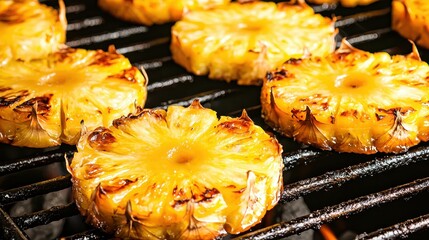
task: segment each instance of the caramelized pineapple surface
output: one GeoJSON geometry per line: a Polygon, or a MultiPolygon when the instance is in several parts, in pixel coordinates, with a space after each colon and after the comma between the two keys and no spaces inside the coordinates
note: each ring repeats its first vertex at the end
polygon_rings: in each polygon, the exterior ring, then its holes
{"type": "Polygon", "coordinates": [[[415,42],[419,45],[429,49],[429,20],[427,17],[429,13],[429,1],[421,0],[392,0],[392,28],[405,38],[409,39],[415,42]]]}
{"type": "Polygon", "coordinates": [[[215,111],[202,107],[197,100],[190,107],[170,106],[167,111],[160,109],[140,109],[135,113],[115,120],[110,128],[101,127],[84,135],[78,143],[78,151],[75,155],[69,168],[72,175],[74,197],[80,212],[94,225],[121,238],[146,239],[213,239],[228,232],[237,233],[244,231],[258,223],[267,211],[278,202],[282,186],[282,146],[260,127],[255,125],[245,113],[240,118],[222,117],[218,119],[215,111]]]}
{"type": "Polygon", "coordinates": [[[261,97],[263,117],[269,125],[286,136],[305,144],[313,145],[321,149],[370,154],[378,152],[390,152],[397,153],[405,151],[410,147],[429,139],[429,109],[428,105],[429,97],[429,68],[427,63],[420,60],[416,48],[407,56],[391,56],[387,53],[379,52],[374,54],[356,49],[344,42],[342,47],[332,54],[324,58],[316,57],[309,59],[292,59],[276,70],[268,74],[263,84],[261,97]]]}
{"type": "Polygon", "coordinates": [[[298,58],[310,53],[314,56],[324,55],[333,51],[335,43],[334,38],[336,31],[333,25],[333,20],[314,13],[313,9],[301,1],[293,1],[289,3],[258,2],[242,3],[234,3],[216,8],[212,10],[191,12],[173,26],[171,49],[173,60],[196,75],[208,75],[212,79],[219,79],[229,81],[238,79],[238,84],[247,85],[260,85],[267,71],[274,68],[290,58],[298,58]]]}
{"type": "Polygon", "coordinates": [[[131,65],[128,59],[116,53],[113,47],[109,52],[67,48],[64,48],[42,59],[27,61],[11,61],[0,68],[0,142],[7,143],[18,146],[37,147],[46,147],[58,145],[62,143],[76,144],[80,136],[82,122],[85,127],[90,128],[101,125],[106,126],[112,123],[112,120],[135,110],[137,105],[143,105],[146,99],[146,79],[139,70],[131,65]]]}
{"type": "Polygon", "coordinates": [[[98,0],[98,4],[102,9],[116,17],[123,20],[146,25],[160,24],[179,20],[185,14],[191,11],[211,8],[226,4],[231,0],[130,0],[98,0]]]}
{"type": "Polygon", "coordinates": [[[59,1],[60,5],[59,12],[52,8],[39,3],[38,0],[2,0],[0,3],[0,66],[11,59],[18,59],[26,61],[33,59],[45,57],[49,54],[59,49],[60,45],[65,42],[66,32],[66,26],[65,7],[63,1],[59,1]]]}

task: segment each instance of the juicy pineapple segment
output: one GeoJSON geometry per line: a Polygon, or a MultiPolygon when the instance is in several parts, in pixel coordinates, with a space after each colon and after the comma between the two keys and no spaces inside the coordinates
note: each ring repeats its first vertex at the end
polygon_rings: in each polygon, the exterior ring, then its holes
{"type": "Polygon", "coordinates": [[[421,61],[415,47],[412,54],[405,56],[391,56],[387,53],[381,52],[375,54],[358,50],[343,42],[342,46],[334,53],[325,58],[295,59],[288,61],[280,68],[268,74],[263,84],[261,97],[263,117],[269,125],[285,135],[303,143],[313,145],[321,149],[370,154],[377,152],[391,152],[396,153],[405,151],[410,147],[429,139],[429,67],[427,63],[421,61]]]}
{"type": "Polygon", "coordinates": [[[342,6],[349,7],[355,7],[359,5],[368,5],[378,1],[380,0],[307,0],[311,3],[319,4],[328,3],[336,3],[340,2],[342,6]]]}
{"type": "Polygon", "coordinates": [[[416,42],[419,45],[429,49],[429,19],[426,18],[429,13],[429,1],[421,0],[394,0],[392,3],[392,28],[404,37],[411,40],[416,42]]]}
{"type": "Polygon", "coordinates": [[[7,143],[18,146],[39,147],[46,147],[58,145],[62,142],[69,144],[76,144],[81,132],[81,121],[88,128],[102,125],[107,126],[116,118],[134,111],[137,105],[143,105],[146,99],[146,80],[138,69],[132,66],[127,58],[115,52],[114,48],[110,48],[109,52],[97,51],[89,51],[81,49],[64,48],[42,59],[25,62],[21,61],[12,61],[0,68],[0,142],[7,143]]]}
{"type": "Polygon", "coordinates": [[[334,50],[334,37],[336,33],[332,20],[317,14],[307,5],[301,1],[287,3],[260,2],[242,3],[234,3],[211,10],[191,12],[173,26],[171,48],[173,59],[189,71],[199,75],[209,74],[209,78],[216,79],[222,79],[227,81],[238,80],[238,84],[249,85],[259,85],[266,72],[278,66],[289,58],[301,57],[309,52],[316,56],[328,54],[334,50]]]}
{"type": "Polygon", "coordinates": [[[146,25],[160,24],[178,20],[182,18],[182,15],[190,11],[203,9],[207,9],[226,4],[231,0],[131,0],[98,0],[98,3],[101,8],[116,17],[123,20],[146,25]]]}
{"type": "Polygon", "coordinates": [[[59,1],[60,8],[59,13],[54,9],[39,3],[38,0],[2,0],[0,3],[0,31],[1,35],[0,44],[0,66],[11,59],[19,59],[25,61],[38,58],[46,57],[48,54],[58,50],[60,45],[65,42],[66,30],[66,26],[65,7],[63,1],[59,1]]]}
{"type": "Polygon", "coordinates": [[[159,109],[140,109],[135,113],[114,121],[112,126],[108,128],[101,127],[84,135],[78,143],[78,151],[75,155],[69,168],[72,175],[73,191],[77,206],[93,225],[119,237],[128,237],[134,239],[212,239],[227,232],[238,233],[246,230],[260,221],[266,211],[272,208],[278,202],[282,186],[282,149],[280,144],[252,122],[245,112],[238,118],[225,117],[217,118],[215,111],[202,107],[197,100],[187,108],[176,106],[170,106],[167,111],[159,109]]]}

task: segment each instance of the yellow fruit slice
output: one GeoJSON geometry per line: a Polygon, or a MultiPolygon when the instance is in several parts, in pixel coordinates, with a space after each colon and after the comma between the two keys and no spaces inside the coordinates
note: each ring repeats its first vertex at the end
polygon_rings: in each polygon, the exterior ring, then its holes
{"type": "Polygon", "coordinates": [[[207,9],[226,4],[231,0],[130,0],[98,0],[98,4],[102,9],[116,17],[123,20],[146,25],[160,24],[169,22],[176,21],[182,18],[182,15],[190,11],[203,9],[207,9]]]}
{"type": "Polygon", "coordinates": [[[108,128],[101,127],[84,135],[78,143],[78,151],[75,155],[69,168],[72,175],[73,191],[79,211],[94,225],[121,238],[146,239],[212,239],[227,232],[238,233],[246,230],[258,223],[267,211],[273,207],[279,199],[282,187],[282,147],[276,140],[252,122],[245,112],[238,118],[225,117],[217,118],[215,111],[203,107],[195,100],[190,107],[170,106],[167,111],[159,109],[140,109],[135,113],[114,121],[112,126],[108,128]]]}
{"type": "Polygon", "coordinates": [[[227,81],[238,80],[238,84],[249,85],[260,85],[266,72],[278,66],[285,61],[292,57],[297,58],[310,53],[315,56],[325,55],[333,51],[335,43],[334,38],[336,31],[333,25],[334,21],[317,14],[307,5],[302,0],[290,3],[257,2],[243,3],[234,3],[211,10],[191,12],[173,26],[171,49],[173,59],[189,71],[197,75],[208,75],[213,79],[222,79],[227,81]]]}
{"type": "Polygon", "coordinates": [[[300,142],[328,150],[332,149],[341,152],[350,152],[370,154],[378,152],[390,152],[397,153],[405,151],[410,147],[429,139],[429,65],[425,62],[421,61],[415,47],[412,54],[405,56],[391,56],[386,52],[371,53],[355,49],[344,41],[342,46],[334,53],[324,58],[316,57],[309,59],[292,59],[276,70],[268,74],[263,84],[261,97],[263,117],[270,126],[288,137],[292,137],[300,142]]]}
{"type": "Polygon", "coordinates": [[[81,132],[81,121],[88,128],[99,126],[108,126],[115,119],[136,109],[136,105],[143,105],[146,99],[146,80],[140,71],[131,65],[128,59],[115,52],[114,48],[109,49],[109,52],[97,51],[89,51],[81,49],[64,48],[42,59],[29,61],[12,61],[0,68],[0,142],[7,143],[18,146],[39,147],[46,147],[58,145],[62,143],[76,144],[81,132]]]}
{"type": "Polygon", "coordinates": [[[392,28],[404,37],[413,41],[417,44],[424,47],[429,49],[429,19],[427,18],[429,11],[429,2],[422,0],[394,0],[392,3],[392,28]]]}
{"type": "Polygon", "coordinates": [[[0,44],[0,66],[11,59],[19,59],[25,61],[45,57],[49,54],[59,49],[60,45],[65,42],[67,24],[65,14],[65,7],[62,0],[59,1],[60,8],[59,12],[52,8],[39,3],[37,0],[2,0],[0,3],[0,31],[1,35],[0,44]]]}
{"type": "Polygon", "coordinates": [[[368,5],[378,1],[380,0],[309,0],[310,3],[319,4],[328,3],[332,4],[333,3],[341,3],[342,6],[349,7],[355,7],[361,5],[368,5]]]}

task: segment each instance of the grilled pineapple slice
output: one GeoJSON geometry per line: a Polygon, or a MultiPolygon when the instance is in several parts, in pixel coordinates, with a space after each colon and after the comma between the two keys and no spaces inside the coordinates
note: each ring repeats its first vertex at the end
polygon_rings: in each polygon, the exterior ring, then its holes
{"type": "Polygon", "coordinates": [[[146,98],[146,80],[138,69],[132,66],[127,58],[115,52],[114,48],[110,48],[109,52],[97,51],[89,51],[81,49],[64,48],[42,59],[25,62],[21,61],[12,61],[0,68],[0,142],[7,143],[18,146],[39,147],[46,147],[58,145],[62,143],[75,144],[80,136],[82,120],[86,127],[90,128],[101,125],[106,126],[112,123],[112,120],[134,111],[137,105],[143,105],[146,98]]]}
{"type": "Polygon", "coordinates": [[[191,12],[173,26],[172,31],[171,51],[174,60],[191,72],[198,75],[204,75],[209,74],[209,78],[216,79],[222,79],[227,81],[238,80],[238,84],[247,85],[260,85],[263,78],[267,71],[272,69],[292,57],[297,58],[310,53],[316,56],[328,54],[334,50],[334,37],[336,33],[332,20],[317,14],[307,5],[301,1],[276,4],[272,2],[231,3],[230,5],[217,8],[212,10],[191,12]]]}
{"type": "Polygon", "coordinates": [[[405,151],[410,147],[429,139],[429,67],[427,63],[421,61],[415,47],[412,54],[405,56],[391,56],[387,53],[381,52],[375,54],[358,50],[343,42],[342,46],[334,53],[324,58],[317,57],[309,59],[292,59],[276,70],[268,74],[263,86],[261,96],[263,117],[269,125],[288,137],[292,137],[302,143],[313,145],[321,149],[370,154],[378,152],[390,152],[397,153],[405,151]]]}
{"type": "Polygon", "coordinates": [[[0,2],[0,31],[1,35],[0,44],[0,66],[11,59],[19,59],[25,61],[38,58],[46,57],[48,54],[58,50],[60,45],[65,42],[66,32],[66,26],[65,7],[63,1],[59,1],[60,8],[59,12],[52,8],[39,3],[37,0],[4,0],[0,2]]]}
{"type": "Polygon", "coordinates": [[[328,3],[333,4],[331,3],[336,3],[340,2],[342,6],[349,7],[355,7],[361,5],[368,5],[378,1],[379,0],[307,0],[311,3],[319,4],[328,3]]]}
{"type": "Polygon", "coordinates": [[[278,202],[282,186],[282,149],[280,144],[252,122],[245,112],[238,118],[225,117],[217,118],[215,111],[203,108],[196,99],[189,107],[171,106],[166,111],[161,109],[139,109],[136,113],[115,120],[110,128],[101,127],[84,135],[78,143],[78,150],[68,168],[72,176],[74,198],[81,213],[94,225],[121,238],[144,239],[212,239],[227,232],[238,233],[246,230],[260,221],[266,211],[272,208],[278,202]]]}
{"type": "Polygon", "coordinates": [[[116,17],[123,20],[146,25],[160,24],[178,20],[182,18],[182,15],[190,11],[202,9],[207,9],[226,4],[231,0],[131,0],[98,0],[98,3],[101,8],[116,17]]]}
{"type": "Polygon", "coordinates": [[[429,49],[429,21],[427,18],[429,11],[429,2],[420,0],[394,0],[392,3],[392,28],[396,31],[401,35],[406,38],[416,42],[419,45],[429,49]]]}

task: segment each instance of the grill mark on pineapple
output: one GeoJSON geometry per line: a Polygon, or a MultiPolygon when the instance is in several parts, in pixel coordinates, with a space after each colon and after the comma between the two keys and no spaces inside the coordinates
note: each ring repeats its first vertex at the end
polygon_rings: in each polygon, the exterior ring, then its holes
{"type": "Polygon", "coordinates": [[[106,185],[102,185],[99,187],[103,190],[103,194],[113,194],[118,192],[126,188],[132,184],[136,182],[137,182],[138,178],[134,179],[136,180],[124,179],[122,179],[116,182],[107,184],[106,185]]]}
{"type": "MultiPolygon", "coordinates": [[[[29,91],[25,90],[21,90],[19,91],[11,92],[4,95],[5,96],[0,96],[0,107],[6,107],[11,105],[19,101],[30,94],[29,91]]],[[[3,91],[7,91],[11,89],[3,88],[2,89],[3,91]]]]}
{"type": "Polygon", "coordinates": [[[88,139],[89,145],[93,148],[99,150],[104,151],[108,150],[110,144],[116,142],[116,138],[113,135],[111,130],[103,127],[97,127],[93,132],[89,134],[88,139]]]}
{"type": "Polygon", "coordinates": [[[252,122],[247,120],[244,120],[240,118],[234,118],[236,119],[232,119],[229,121],[220,123],[217,127],[222,128],[220,129],[225,129],[230,132],[233,133],[242,133],[247,132],[252,124],[252,122]]]}
{"type": "Polygon", "coordinates": [[[56,52],[54,53],[54,57],[57,61],[61,62],[65,62],[66,60],[70,60],[71,62],[72,56],[77,50],[77,49],[66,47],[67,48],[62,48],[56,52]]]}
{"type": "Polygon", "coordinates": [[[114,64],[118,59],[122,58],[122,55],[118,54],[114,52],[105,52],[101,50],[97,50],[94,55],[93,57],[94,59],[95,60],[88,65],[90,66],[94,65],[99,66],[109,66],[114,64]]]}
{"type": "Polygon", "coordinates": [[[298,58],[292,58],[288,60],[285,62],[285,64],[296,65],[294,66],[299,65],[302,63],[302,59],[298,58]]]}
{"type": "Polygon", "coordinates": [[[14,111],[25,112],[31,112],[36,104],[37,106],[37,114],[44,114],[49,113],[49,112],[51,108],[50,102],[53,96],[53,94],[45,94],[45,95],[37,97],[35,97],[31,99],[26,101],[15,108],[14,111]]]}
{"type": "Polygon", "coordinates": [[[130,82],[135,83],[137,82],[136,77],[137,74],[139,70],[136,67],[132,66],[131,68],[123,70],[122,72],[114,75],[108,77],[115,78],[123,80],[130,82]]]}
{"type": "Polygon", "coordinates": [[[208,202],[215,198],[220,192],[215,188],[211,188],[211,189],[204,187],[204,192],[198,193],[192,193],[192,190],[191,192],[192,196],[186,196],[187,194],[182,188],[178,189],[177,185],[173,190],[172,195],[173,193],[174,201],[171,205],[174,209],[175,208],[179,207],[191,201],[194,203],[197,203],[208,202]]]}
{"type": "MultiPolygon", "coordinates": [[[[25,22],[28,19],[35,18],[39,16],[40,16],[40,12],[32,11],[28,11],[32,9],[28,9],[23,3],[14,3],[11,5],[6,9],[2,12],[0,12],[0,22],[4,22],[6,24],[17,24],[25,22]],[[21,10],[25,9],[25,11],[21,10]]],[[[37,8],[41,7],[35,6],[33,7],[37,8]]]]}
{"type": "Polygon", "coordinates": [[[104,172],[100,165],[98,164],[87,164],[85,168],[85,180],[91,179],[95,178],[99,176],[104,172]]]}

